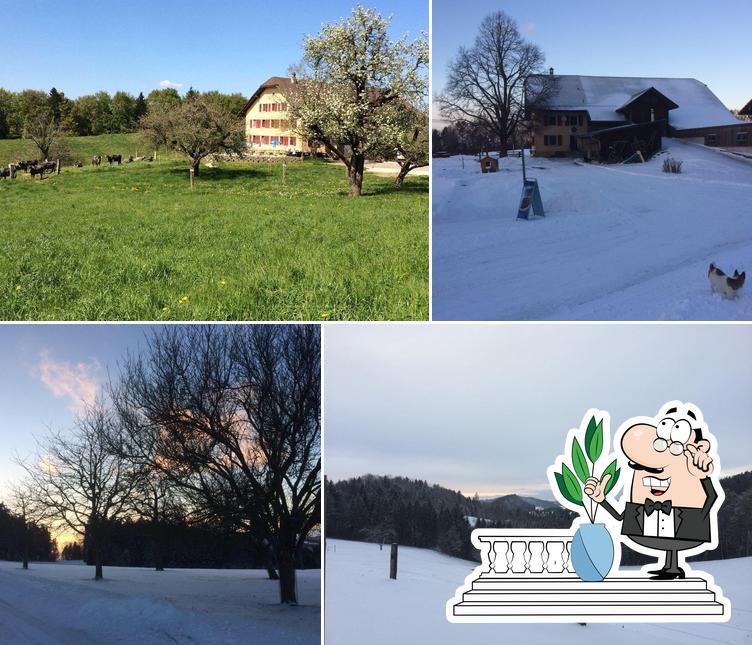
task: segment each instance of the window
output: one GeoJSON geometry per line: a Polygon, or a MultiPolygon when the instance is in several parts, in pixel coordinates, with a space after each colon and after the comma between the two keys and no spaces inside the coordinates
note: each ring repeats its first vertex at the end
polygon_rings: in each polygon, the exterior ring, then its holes
{"type": "Polygon", "coordinates": [[[291,146],[295,146],[296,144],[296,137],[290,137],[290,144],[291,146]]]}
{"type": "Polygon", "coordinates": [[[263,136],[262,138],[262,142],[264,145],[268,145],[269,143],[269,136],[263,136]]]}
{"type": "Polygon", "coordinates": [[[261,137],[258,135],[254,135],[252,139],[254,144],[260,144],[261,142],[261,137]]]}
{"type": "Polygon", "coordinates": [[[562,146],[562,135],[544,135],[544,146],[562,146]]]}
{"type": "Polygon", "coordinates": [[[287,146],[289,143],[289,137],[285,136],[284,135],[281,139],[281,141],[282,145],[287,146]]]}
{"type": "Polygon", "coordinates": [[[713,146],[717,144],[717,134],[715,133],[710,133],[706,135],[705,140],[705,145],[713,146]]]}
{"type": "Polygon", "coordinates": [[[277,103],[273,103],[272,106],[272,111],[276,112],[278,107],[278,105],[277,103]]]}
{"type": "Polygon", "coordinates": [[[285,112],[286,112],[288,108],[287,103],[281,103],[280,106],[280,111],[285,112]]]}
{"type": "Polygon", "coordinates": [[[274,128],[279,128],[279,120],[272,120],[271,123],[271,127],[274,128]]]}
{"type": "Polygon", "coordinates": [[[749,138],[747,132],[737,132],[736,135],[736,144],[739,145],[748,145],[749,138]]]}
{"type": "Polygon", "coordinates": [[[577,118],[578,118],[578,125],[581,126],[583,125],[583,115],[579,114],[577,118]]]}

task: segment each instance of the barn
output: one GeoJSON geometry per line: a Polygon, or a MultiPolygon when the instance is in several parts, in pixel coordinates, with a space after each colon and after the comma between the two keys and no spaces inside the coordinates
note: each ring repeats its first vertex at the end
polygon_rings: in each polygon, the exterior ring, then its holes
{"type": "Polygon", "coordinates": [[[660,149],[660,138],[664,136],[698,138],[708,145],[749,145],[752,138],[752,124],[736,119],[707,86],[693,78],[610,77],[569,75],[554,75],[552,68],[548,74],[531,76],[528,80],[526,99],[532,130],[534,156],[577,156],[604,161],[619,161],[639,150],[647,157],[660,149]]]}

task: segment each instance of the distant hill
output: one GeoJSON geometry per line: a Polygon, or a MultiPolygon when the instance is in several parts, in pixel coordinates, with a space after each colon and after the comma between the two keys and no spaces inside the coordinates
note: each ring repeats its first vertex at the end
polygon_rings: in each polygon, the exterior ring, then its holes
{"type": "MultiPolygon", "coordinates": [[[[451,555],[477,561],[479,555],[469,541],[472,530],[478,527],[519,528],[568,528],[577,515],[553,501],[513,494],[487,499],[471,498],[438,485],[404,477],[388,477],[367,475],[338,482],[325,481],[326,537],[386,543],[396,541],[403,545],[435,549],[451,555]]],[[[752,555],[752,471],[720,480],[727,497],[719,512],[719,548],[695,559],[720,559],[752,555]]],[[[625,547],[621,564],[640,564],[649,560],[625,547]]]]}

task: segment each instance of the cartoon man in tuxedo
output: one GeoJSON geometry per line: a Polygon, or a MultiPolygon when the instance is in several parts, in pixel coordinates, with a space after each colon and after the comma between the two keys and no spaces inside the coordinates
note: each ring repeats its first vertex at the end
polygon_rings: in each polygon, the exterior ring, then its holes
{"type": "Polygon", "coordinates": [[[666,580],[685,577],[685,572],[679,565],[679,552],[712,542],[717,524],[711,510],[719,495],[710,477],[714,469],[714,461],[710,454],[711,448],[710,437],[699,410],[691,405],[673,402],[666,405],[654,419],[641,419],[636,423],[629,422],[621,437],[621,448],[633,473],[630,500],[626,502],[624,511],[620,513],[605,499],[605,490],[611,475],[606,475],[601,482],[593,476],[587,479],[584,492],[623,525],[620,533],[646,549],[665,551],[665,563],[663,568],[649,572],[654,579],[666,580]]]}

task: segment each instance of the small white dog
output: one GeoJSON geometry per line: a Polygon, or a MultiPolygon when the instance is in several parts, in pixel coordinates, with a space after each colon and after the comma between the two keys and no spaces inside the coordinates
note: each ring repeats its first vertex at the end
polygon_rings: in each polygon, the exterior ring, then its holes
{"type": "Polygon", "coordinates": [[[735,270],[733,276],[728,276],[719,268],[713,263],[711,263],[708,270],[708,277],[712,291],[720,293],[726,298],[732,299],[737,296],[745,281],[745,272],[740,272],[735,270]]]}

